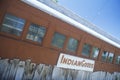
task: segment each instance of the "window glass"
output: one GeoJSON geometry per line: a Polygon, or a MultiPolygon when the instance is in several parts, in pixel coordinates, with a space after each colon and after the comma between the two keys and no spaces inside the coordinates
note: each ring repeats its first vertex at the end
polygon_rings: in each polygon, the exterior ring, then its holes
{"type": "Polygon", "coordinates": [[[102,54],[102,61],[106,61],[108,54],[107,50],[106,52],[105,50],[102,54]]]}
{"type": "Polygon", "coordinates": [[[120,64],[120,56],[117,56],[116,59],[116,64],[120,64]]]}
{"type": "Polygon", "coordinates": [[[87,58],[90,54],[91,45],[87,44],[84,44],[82,51],[82,55],[87,56],[87,58]]]}
{"type": "Polygon", "coordinates": [[[4,32],[12,34],[19,36],[20,36],[23,30],[24,24],[25,24],[25,20],[10,14],[6,14],[3,21],[1,31],[4,32]]]}
{"type": "Polygon", "coordinates": [[[52,45],[58,47],[58,48],[62,48],[64,44],[66,37],[65,36],[61,34],[56,32],[56,34],[55,32],[52,40],[52,45]]]}
{"type": "Polygon", "coordinates": [[[108,60],[107,61],[111,63],[112,63],[114,55],[113,53],[109,53],[108,58],[108,60]]]}
{"type": "Polygon", "coordinates": [[[33,41],[40,42],[41,43],[43,39],[46,32],[46,28],[35,24],[31,24],[29,28],[29,30],[26,38],[33,41]]]}
{"type": "Polygon", "coordinates": [[[76,51],[78,43],[78,40],[74,39],[75,38],[70,38],[67,45],[67,50],[74,51],[76,51]]]}
{"type": "Polygon", "coordinates": [[[99,52],[99,48],[95,47],[93,47],[92,52],[92,58],[95,59],[98,57],[99,52]]]}

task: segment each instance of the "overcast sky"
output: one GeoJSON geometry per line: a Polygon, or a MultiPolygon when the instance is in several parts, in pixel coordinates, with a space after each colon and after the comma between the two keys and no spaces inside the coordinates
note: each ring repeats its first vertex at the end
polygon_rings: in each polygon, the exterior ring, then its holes
{"type": "Polygon", "coordinates": [[[102,29],[107,32],[113,36],[114,36],[120,40],[120,0],[58,0],[58,4],[59,4],[65,7],[66,8],[67,8],[74,12],[85,19],[94,24],[98,27],[102,29]]]}

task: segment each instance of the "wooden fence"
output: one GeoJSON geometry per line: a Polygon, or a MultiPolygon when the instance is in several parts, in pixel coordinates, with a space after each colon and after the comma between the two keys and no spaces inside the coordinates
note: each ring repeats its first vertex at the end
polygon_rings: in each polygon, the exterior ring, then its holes
{"type": "Polygon", "coordinates": [[[90,72],[78,70],[73,70],[61,68],[54,66],[42,64],[38,64],[32,63],[30,59],[28,59],[25,61],[21,61],[18,59],[8,60],[10,59],[0,59],[0,80],[120,80],[120,72],[116,72],[112,73],[102,71],[90,72]]]}

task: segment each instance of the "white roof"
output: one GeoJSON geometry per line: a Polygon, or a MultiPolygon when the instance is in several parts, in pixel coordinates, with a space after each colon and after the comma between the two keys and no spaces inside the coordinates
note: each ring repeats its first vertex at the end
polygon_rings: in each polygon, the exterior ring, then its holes
{"type": "Polygon", "coordinates": [[[119,40],[114,37],[110,35],[106,32],[97,27],[89,22],[85,20],[79,16],[67,9],[55,3],[50,0],[21,0],[24,2],[32,6],[33,7],[34,7],[47,13],[50,14],[50,15],[55,17],[67,23],[72,25],[77,28],[86,32],[104,41],[116,47],[120,48],[120,40],[119,40]]]}

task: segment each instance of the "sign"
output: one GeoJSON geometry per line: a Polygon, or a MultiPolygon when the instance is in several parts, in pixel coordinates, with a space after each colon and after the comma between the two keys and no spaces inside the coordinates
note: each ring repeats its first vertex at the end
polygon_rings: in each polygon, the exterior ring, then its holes
{"type": "Polygon", "coordinates": [[[66,68],[78,70],[91,71],[93,72],[94,67],[95,63],[95,62],[96,61],[83,58],[77,57],[74,56],[61,53],[58,60],[57,65],[57,67],[66,68]]]}

